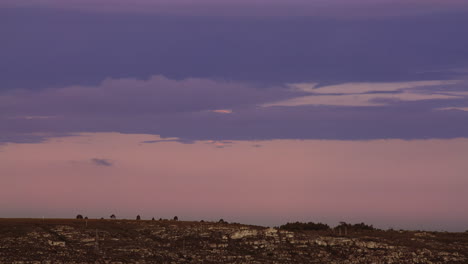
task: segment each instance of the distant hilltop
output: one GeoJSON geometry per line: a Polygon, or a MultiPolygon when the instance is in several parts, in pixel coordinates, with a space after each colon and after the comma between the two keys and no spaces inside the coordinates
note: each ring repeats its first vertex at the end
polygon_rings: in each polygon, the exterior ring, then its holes
{"type": "Polygon", "coordinates": [[[0,263],[30,264],[55,263],[110,263],[114,264],[133,263],[204,263],[248,263],[252,264],[277,263],[437,263],[468,263],[468,232],[462,233],[376,230],[366,225],[341,225],[340,230],[327,228],[323,224],[303,223],[292,223],[276,228],[236,224],[230,224],[223,220],[216,222],[193,222],[170,220],[121,220],[87,219],[81,217],[77,219],[0,219],[0,263]]]}

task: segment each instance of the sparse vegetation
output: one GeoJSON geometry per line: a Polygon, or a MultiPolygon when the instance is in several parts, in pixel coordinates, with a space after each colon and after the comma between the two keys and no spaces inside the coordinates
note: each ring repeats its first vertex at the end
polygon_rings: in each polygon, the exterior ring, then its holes
{"type": "Polygon", "coordinates": [[[372,226],[374,225],[368,225],[362,222],[362,223],[355,224],[351,224],[344,222],[340,222],[340,226],[339,224],[336,228],[345,228],[349,231],[371,231],[376,229],[372,226]]]}
{"type": "MultiPolygon", "coordinates": [[[[147,263],[268,263],[428,263],[468,263],[468,233],[402,231],[384,231],[376,229],[364,232],[349,232],[345,239],[330,230],[326,231],[302,231],[317,227],[321,223],[290,223],[289,226],[301,226],[300,230],[273,230],[266,227],[230,224],[222,226],[216,222],[203,222],[169,221],[153,222],[130,220],[113,221],[90,219],[85,227],[83,222],[71,219],[0,219],[0,263],[32,263],[32,260],[47,263],[104,263],[104,261],[127,263],[137,263],[143,260],[147,263]],[[92,242],[96,235],[99,230],[99,238],[102,242],[99,254],[94,251],[92,242]],[[147,252],[157,253],[149,256],[147,252]],[[357,250],[362,253],[356,255],[357,250]]],[[[343,225],[369,228],[367,224],[343,225]]]]}
{"type": "Polygon", "coordinates": [[[294,223],[288,223],[284,225],[281,225],[280,228],[281,229],[293,231],[311,230],[315,231],[326,230],[330,230],[330,228],[327,224],[319,223],[307,222],[309,223],[296,222],[294,223]]]}

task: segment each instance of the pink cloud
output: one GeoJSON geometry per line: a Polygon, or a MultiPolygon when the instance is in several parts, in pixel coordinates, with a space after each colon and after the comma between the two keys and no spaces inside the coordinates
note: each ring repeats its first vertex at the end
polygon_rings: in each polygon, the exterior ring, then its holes
{"type": "Polygon", "coordinates": [[[218,109],[216,110],[212,110],[212,112],[222,114],[229,114],[233,113],[233,111],[229,109],[218,109]]]}

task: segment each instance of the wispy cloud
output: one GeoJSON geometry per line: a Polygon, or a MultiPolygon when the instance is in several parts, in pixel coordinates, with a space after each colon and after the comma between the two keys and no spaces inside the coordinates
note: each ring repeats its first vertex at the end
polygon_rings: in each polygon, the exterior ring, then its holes
{"type": "Polygon", "coordinates": [[[388,104],[393,101],[419,101],[424,100],[447,99],[455,99],[461,97],[456,95],[432,94],[427,94],[407,92],[401,92],[403,93],[389,94],[368,94],[324,95],[315,95],[305,96],[278,102],[264,104],[263,107],[280,106],[291,106],[314,105],[344,106],[383,106],[388,104]]]}
{"type": "Polygon", "coordinates": [[[211,112],[222,114],[230,114],[234,112],[230,109],[218,109],[216,110],[212,110],[211,112]]]}
{"type": "Polygon", "coordinates": [[[140,143],[150,144],[157,143],[172,142],[176,142],[184,144],[191,144],[196,143],[192,140],[189,140],[176,138],[174,139],[163,139],[151,140],[143,141],[140,143]]]}
{"type": "Polygon", "coordinates": [[[31,115],[33,116],[13,116],[8,118],[11,119],[19,119],[32,120],[49,119],[58,118],[58,116],[35,116],[31,115]]]}
{"type": "Polygon", "coordinates": [[[318,83],[299,83],[287,84],[292,89],[298,89],[296,90],[317,94],[355,94],[375,92],[394,92],[406,89],[411,89],[420,87],[424,87],[437,86],[444,85],[444,86],[457,84],[463,81],[459,80],[435,80],[433,81],[422,81],[400,82],[372,82],[364,83],[366,82],[356,83],[346,83],[334,85],[322,86],[318,86],[318,83]]]}
{"type": "Polygon", "coordinates": [[[108,167],[113,166],[113,162],[110,161],[106,159],[96,158],[92,158],[91,161],[94,165],[108,167]]]}
{"type": "Polygon", "coordinates": [[[217,148],[222,148],[231,147],[234,143],[235,142],[223,140],[220,141],[216,140],[210,140],[205,143],[205,144],[209,144],[212,145],[217,148]]]}
{"type": "Polygon", "coordinates": [[[441,108],[436,108],[436,110],[445,111],[456,110],[460,111],[464,111],[468,112],[468,107],[443,107],[441,108]]]}
{"type": "Polygon", "coordinates": [[[264,107],[279,106],[323,105],[342,106],[383,106],[395,101],[412,101],[453,99],[462,98],[468,95],[468,91],[451,91],[450,87],[463,82],[459,80],[437,80],[433,81],[398,82],[394,83],[349,83],[318,87],[316,83],[306,83],[290,84],[289,87],[293,90],[302,91],[311,94],[307,95],[285,100],[263,104],[264,107]],[[427,89],[433,87],[442,87],[446,90],[431,91],[427,89]]]}

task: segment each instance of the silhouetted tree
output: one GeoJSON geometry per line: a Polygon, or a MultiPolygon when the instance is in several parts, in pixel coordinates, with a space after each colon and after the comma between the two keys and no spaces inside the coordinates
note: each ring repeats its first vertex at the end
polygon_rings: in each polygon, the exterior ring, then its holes
{"type": "Polygon", "coordinates": [[[315,223],[311,222],[307,223],[296,222],[294,223],[288,223],[285,225],[280,226],[280,229],[291,230],[297,231],[304,230],[316,230],[314,231],[323,230],[329,230],[330,228],[327,224],[319,223],[315,223]]]}
{"type": "Polygon", "coordinates": [[[152,221],[155,221],[155,218],[153,216],[152,221]]]}
{"type": "Polygon", "coordinates": [[[344,222],[340,222],[340,224],[335,228],[345,228],[345,226],[348,230],[357,231],[371,231],[376,229],[372,226],[374,225],[368,225],[362,222],[362,223],[355,224],[351,224],[344,222]]]}
{"type": "Polygon", "coordinates": [[[140,215],[137,215],[136,220],[141,220],[141,219],[140,215]]]}
{"type": "Polygon", "coordinates": [[[227,225],[227,222],[223,219],[221,219],[217,222],[222,223],[226,223],[227,225]]]}
{"type": "Polygon", "coordinates": [[[116,219],[116,217],[113,213],[110,217],[112,219],[116,219]]]}
{"type": "Polygon", "coordinates": [[[83,216],[80,214],[79,213],[76,217],[76,219],[83,219],[83,216]]]}
{"type": "Polygon", "coordinates": [[[176,215],[173,219],[174,221],[178,221],[178,217],[176,215]]]}
{"type": "Polygon", "coordinates": [[[87,215],[84,219],[88,220],[86,219],[88,219],[87,215]]]}

